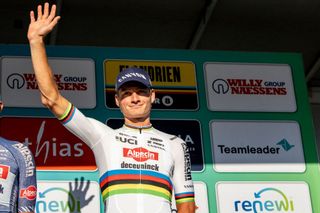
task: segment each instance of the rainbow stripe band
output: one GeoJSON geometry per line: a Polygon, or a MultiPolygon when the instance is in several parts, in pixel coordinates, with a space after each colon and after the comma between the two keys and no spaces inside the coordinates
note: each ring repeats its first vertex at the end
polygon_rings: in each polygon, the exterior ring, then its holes
{"type": "Polygon", "coordinates": [[[107,172],[101,176],[100,180],[100,184],[103,200],[107,199],[110,196],[120,194],[136,193],[143,194],[147,194],[155,196],[161,197],[171,202],[172,192],[172,184],[169,178],[162,174],[155,172],[151,171],[131,170],[113,170],[107,172]]]}
{"type": "Polygon", "coordinates": [[[176,203],[179,204],[179,203],[190,202],[194,202],[194,192],[187,192],[183,193],[175,194],[176,203]]]}
{"type": "Polygon", "coordinates": [[[74,108],[73,104],[69,103],[68,107],[62,116],[58,118],[64,125],[70,121],[74,115],[75,111],[75,106],[74,108]]]}

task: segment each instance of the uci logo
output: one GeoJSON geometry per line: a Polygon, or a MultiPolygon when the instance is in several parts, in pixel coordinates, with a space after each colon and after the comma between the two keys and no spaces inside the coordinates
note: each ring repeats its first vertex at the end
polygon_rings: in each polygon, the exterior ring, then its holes
{"type": "Polygon", "coordinates": [[[7,79],[7,85],[12,89],[20,89],[24,86],[25,82],[25,80],[23,76],[17,73],[12,73],[14,74],[9,75],[7,79]]]}
{"type": "Polygon", "coordinates": [[[116,140],[121,142],[124,143],[128,143],[133,145],[137,145],[137,140],[130,138],[123,137],[119,136],[116,136],[116,140]]]}
{"type": "Polygon", "coordinates": [[[212,85],[212,89],[213,89],[215,93],[220,94],[226,94],[229,90],[229,86],[227,82],[225,80],[221,79],[215,79],[217,80],[213,81],[212,85]]]}

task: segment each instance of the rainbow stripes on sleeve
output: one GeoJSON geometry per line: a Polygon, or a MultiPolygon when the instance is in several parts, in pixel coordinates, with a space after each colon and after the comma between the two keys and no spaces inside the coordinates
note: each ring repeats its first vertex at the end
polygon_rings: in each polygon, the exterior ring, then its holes
{"type": "Polygon", "coordinates": [[[58,117],[58,118],[63,125],[67,124],[72,118],[73,117],[75,112],[75,108],[73,104],[69,103],[68,107],[64,113],[61,117],[58,117]]]}
{"type": "Polygon", "coordinates": [[[178,204],[186,202],[192,202],[196,201],[194,199],[194,192],[184,192],[186,193],[181,193],[175,194],[176,204],[178,204]]]}
{"type": "Polygon", "coordinates": [[[159,173],[151,171],[131,170],[111,170],[102,175],[100,179],[100,184],[103,200],[104,201],[110,196],[121,194],[136,193],[143,194],[147,194],[160,197],[165,199],[171,202],[172,192],[172,183],[169,177],[159,173]]]}

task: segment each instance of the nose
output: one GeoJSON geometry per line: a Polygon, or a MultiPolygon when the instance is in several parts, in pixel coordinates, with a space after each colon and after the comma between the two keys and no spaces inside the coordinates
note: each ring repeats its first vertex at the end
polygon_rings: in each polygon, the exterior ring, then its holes
{"type": "Polygon", "coordinates": [[[140,100],[139,95],[135,92],[134,91],[131,95],[131,101],[135,103],[139,102],[140,100]]]}

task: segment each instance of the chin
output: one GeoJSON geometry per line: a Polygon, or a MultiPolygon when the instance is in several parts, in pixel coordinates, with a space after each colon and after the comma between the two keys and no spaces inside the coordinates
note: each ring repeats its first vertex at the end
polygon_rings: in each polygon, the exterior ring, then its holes
{"type": "Polygon", "coordinates": [[[144,120],[148,118],[148,116],[143,114],[144,115],[140,114],[135,114],[137,115],[126,116],[128,119],[133,120],[140,120],[138,121],[144,120]]]}
{"type": "Polygon", "coordinates": [[[129,119],[136,120],[140,120],[138,121],[146,119],[148,117],[144,116],[133,116],[129,119]]]}

